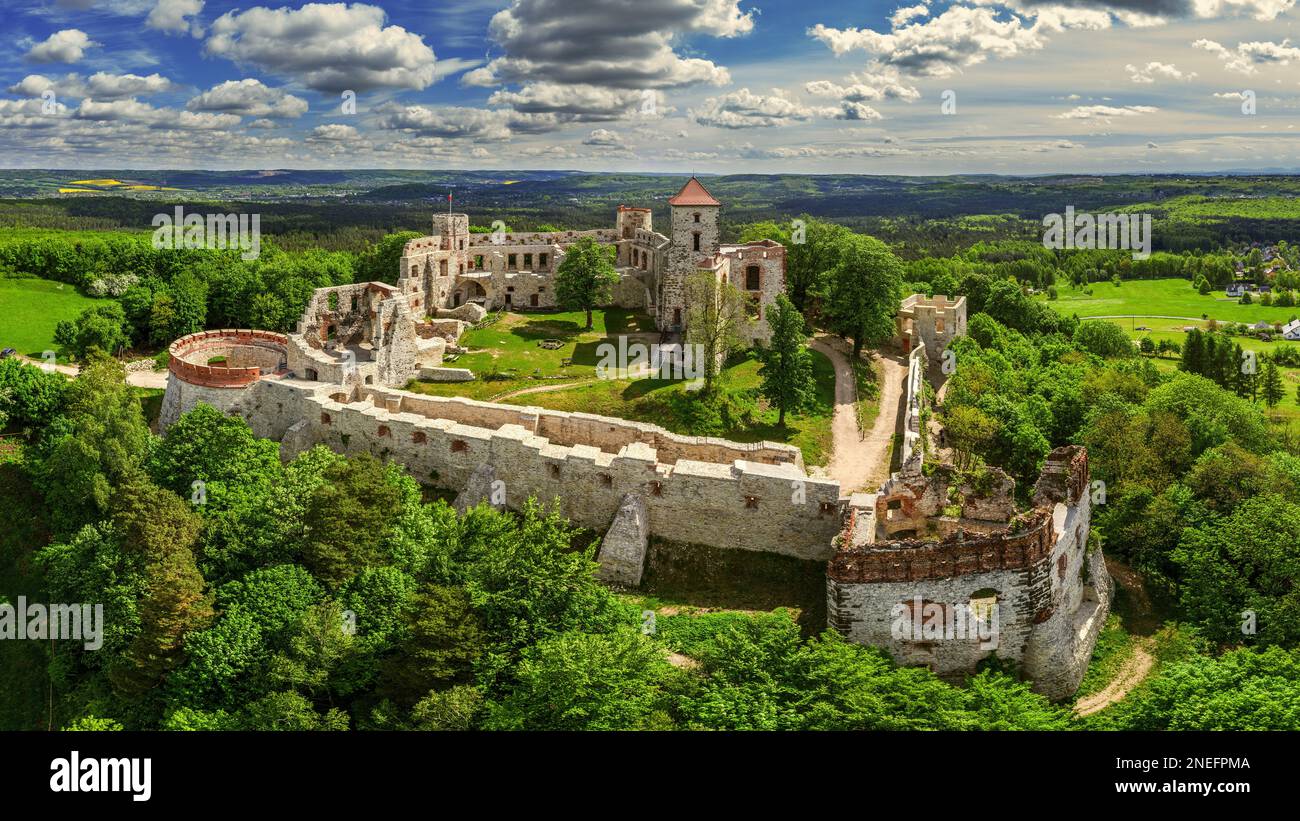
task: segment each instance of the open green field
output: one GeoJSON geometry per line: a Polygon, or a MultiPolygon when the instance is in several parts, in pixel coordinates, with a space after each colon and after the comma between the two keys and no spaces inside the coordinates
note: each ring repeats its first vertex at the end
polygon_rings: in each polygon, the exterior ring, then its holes
{"type": "MultiPolygon", "coordinates": [[[[1148,336],[1157,343],[1163,339],[1177,342],[1180,346],[1185,343],[1186,333],[1181,330],[1182,324],[1175,321],[1146,319],[1142,320],[1115,320],[1128,335],[1135,340],[1148,336]],[[1145,324],[1151,331],[1134,330],[1130,325],[1134,322],[1138,325],[1145,324]]],[[[1282,367],[1280,371],[1287,392],[1278,405],[1270,411],[1261,402],[1260,407],[1265,409],[1265,414],[1293,427],[1300,422],[1300,403],[1296,391],[1300,384],[1300,369],[1282,367]]],[[[1300,342],[1290,341],[1278,338],[1265,342],[1249,336],[1231,336],[1233,342],[1240,345],[1242,349],[1264,353],[1274,351],[1282,347],[1298,346],[1300,342]]],[[[1163,371],[1177,370],[1178,357],[1148,357],[1163,371]]]]}
{"type": "Polygon", "coordinates": [[[61,320],[73,320],[84,310],[102,301],[81,295],[73,286],[48,280],[0,278],[0,344],[0,348],[12,347],[22,354],[38,358],[43,351],[56,349],[53,338],[56,325],[61,320]]]}
{"type": "Polygon", "coordinates": [[[1082,318],[1101,316],[1169,316],[1197,318],[1206,317],[1222,321],[1245,322],[1267,321],[1284,323],[1300,315],[1300,307],[1263,306],[1257,303],[1243,305],[1224,296],[1222,290],[1201,296],[1186,279],[1126,280],[1118,287],[1109,282],[1094,283],[1088,286],[1092,291],[1091,296],[1068,284],[1058,284],[1059,299],[1044,301],[1053,309],[1067,316],[1075,314],[1082,318]]]}
{"type": "MultiPolygon", "coordinates": [[[[410,382],[406,389],[432,395],[455,396],[611,416],[652,423],[683,434],[704,433],[685,381],[654,379],[597,379],[597,346],[606,341],[617,345],[620,334],[647,345],[659,339],[652,318],[632,311],[614,309],[594,311],[592,331],[583,330],[585,316],[582,312],[508,313],[493,325],[466,333],[460,343],[471,351],[447,365],[470,368],[478,378],[471,382],[453,383],[410,382]],[[557,339],[565,344],[554,350],[538,346],[538,341],[557,339]]],[[[829,462],[834,401],[834,368],[826,356],[813,351],[814,375],[819,385],[815,407],[803,414],[787,417],[786,428],[776,425],[778,414],[757,396],[759,362],[752,356],[735,358],[725,367],[721,383],[727,404],[738,412],[725,415],[707,433],[740,442],[773,441],[789,443],[801,448],[807,465],[829,462]]]]}

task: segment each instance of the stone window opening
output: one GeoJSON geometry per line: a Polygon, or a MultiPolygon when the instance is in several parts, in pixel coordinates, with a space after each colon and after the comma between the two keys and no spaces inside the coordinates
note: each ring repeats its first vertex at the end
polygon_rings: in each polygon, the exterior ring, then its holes
{"type": "Polygon", "coordinates": [[[653,481],[649,483],[651,495],[657,497],[662,496],[662,482],[658,481],[653,481]]]}
{"type": "Polygon", "coordinates": [[[761,290],[761,278],[759,266],[755,266],[751,265],[746,268],[746,290],[754,291],[761,290]]]}
{"type": "Polygon", "coordinates": [[[553,464],[548,464],[548,473],[552,479],[559,479],[561,471],[560,465],[551,463],[553,464]]]}
{"type": "Polygon", "coordinates": [[[533,255],[530,253],[524,253],[524,268],[527,270],[533,270],[533,255]]]}
{"type": "Polygon", "coordinates": [[[322,411],[320,419],[322,425],[327,425],[332,424],[330,414],[322,411]]]}
{"type": "Polygon", "coordinates": [[[693,214],[693,220],[696,224],[701,222],[701,213],[697,212],[693,214]]]}
{"type": "Polygon", "coordinates": [[[968,604],[970,615],[982,622],[990,622],[998,602],[998,592],[990,588],[983,588],[972,593],[968,604]]]}
{"type": "Polygon", "coordinates": [[[357,312],[359,305],[358,298],[356,295],[352,295],[350,302],[350,312],[357,312]]]}
{"type": "Polygon", "coordinates": [[[837,512],[839,503],[826,501],[820,503],[820,514],[824,515],[827,514],[833,514],[837,512]]]}
{"type": "Polygon", "coordinates": [[[444,277],[448,275],[448,267],[447,260],[444,259],[440,261],[439,271],[439,275],[444,277]]]}
{"type": "Polygon", "coordinates": [[[318,374],[316,370],[308,367],[305,371],[305,378],[310,381],[318,381],[318,374]]]}
{"type": "Polygon", "coordinates": [[[754,496],[745,496],[745,505],[746,509],[758,509],[758,497],[754,496]]]}
{"type": "Polygon", "coordinates": [[[389,427],[381,424],[378,428],[377,435],[380,437],[391,437],[391,431],[389,427]]]}
{"type": "Polygon", "coordinates": [[[548,265],[548,253],[541,253],[539,256],[539,267],[542,269],[547,269],[548,265]]]}
{"type": "Polygon", "coordinates": [[[469,452],[469,447],[467,442],[463,440],[452,440],[450,447],[451,452],[455,453],[460,452],[469,452]]]}
{"type": "Polygon", "coordinates": [[[693,235],[693,250],[698,253],[701,249],[701,234],[696,231],[693,235]]]}
{"type": "Polygon", "coordinates": [[[424,444],[427,440],[427,436],[425,432],[421,431],[417,431],[412,434],[412,441],[416,444],[424,444]]]}
{"type": "Polygon", "coordinates": [[[517,255],[512,253],[513,254],[508,254],[508,262],[507,260],[508,269],[515,270],[517,266],[517,255]]]}
{"type": "Polygon", "coordinates": [[[539,294],[535,293],[530,296],[530,307],[539,307],[539,294]]]}
{"type": "Polygon", "coordinates": [[[1058,557],[1057,565],[1058,577],[1060,580],[1064,580],[1067,572],[1068,560],[1066,555],[1064,553],[1058,557]]]}
{"type": "Polygon", "coordinates": [[[613,477],[609,474],[600,474],[600,481],[603,487],[612,487],[613,483],[613,477]]]}

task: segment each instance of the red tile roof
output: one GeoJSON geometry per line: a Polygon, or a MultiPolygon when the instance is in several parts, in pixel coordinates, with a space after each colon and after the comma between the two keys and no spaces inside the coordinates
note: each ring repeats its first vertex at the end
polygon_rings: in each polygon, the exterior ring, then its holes
{"type": "Polygon", "coordinates": [[[669,206],[721,206],[720,202],[714,198],[693,175],[676,195],[668,200],[669,206]]]}

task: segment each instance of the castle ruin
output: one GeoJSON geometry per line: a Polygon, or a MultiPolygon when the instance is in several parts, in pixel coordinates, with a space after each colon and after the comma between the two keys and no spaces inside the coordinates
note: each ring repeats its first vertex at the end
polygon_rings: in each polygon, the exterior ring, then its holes
{"type": "Polygon", "coordinates": [[[682,330],[686,276],[702,269],[750,294],[758,314],[754,339],[766,336],[765,308],[784,288],[784,248],[773,242],[721,246],[717,236],[718,204],[694,178],[671,201],[671,238],[651,230],[648,210],[620,207],[614,231],[506,235],[503,242],[468,232],[468,217],[452,213],[435,218],[436,234],[406,244],[397,287],[374,282],[318,289],[292,334],[232,329],[191,334],[170,345],[169,378],[159,422],[161,432],[201,401],[247,421],[256,435],[277,441],[286,460],[316,445],[401,463],[420,483],[458,491],[459,510],[483,502],[518,510],[529,498],[558,503],[565,517],[605,535],[597,556],[603,580],[625,588],[640,585],[651,540],[777,554],[826,564],[828,624],[852,641],[886,648],[900,664],[925,666],[958,681],[991,658],[1014,663],[1039,693],[1061,700],[1076,690],[1109,607],[1110,582],[1099,550],[1089,549],[1090,507],[1086,451],[1076,445],[1051,452],[1034,491],[1032,510],[1018,511],[1012,479],[993,467],[971,476],[932,461],[923,424],[927,356],[937,355],[965,329],[965,298],[910,296],[900,307],[899,332],[909,359],[901,468],[875,493],[843,494],[839,483],[804,465],[800,449],[774,442],[745,443],[676,434],[660,427],[611,417],[419,394],[400,389],[412,378],[452,379],[442,353],[489,308],[546,308],[554,305],[553,276],[566,246],[585,234],[617,247],[619,305],[646,310],[666,334],[682,330]],[[985,624],[997,614],[994,636],[951,630],[957,617],[985,624]]]}

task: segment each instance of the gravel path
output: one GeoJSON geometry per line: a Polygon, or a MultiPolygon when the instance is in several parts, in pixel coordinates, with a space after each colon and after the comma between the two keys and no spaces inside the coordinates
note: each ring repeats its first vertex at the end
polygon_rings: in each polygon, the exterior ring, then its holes
{"type": "Polygon", "coordinates": [[[847,498],[852,492],[865,489],[873,490],[888,477],[892,440],[897,428],[907,366],[894,356],[875,355],[882,365],[883,377],[880,393],[880,409],[870,430],[863,435],[858,429],[855,404],[856,396],[855,378],[849,357],[852,353],[844,353],[829,337],[819,336],[812,341],[812,347],[827,356],[834,365],[836,378],[835,407],[833,422],[833,451],[831,461],[827,468],[830,477],[840,482],[841,496],[847,498]]]}
{"type": "Polygon", "coordinates": [[[1145,679],[1154,665],[1154,658],[1149,651],[1150,639],[1143,637],[1135,644],[1133,652],[1112,680],[1101,690],[1079,701],[1075,706],[1075,713],[1081,717],[1094,714],[1121,700],[1145,679]]]}

